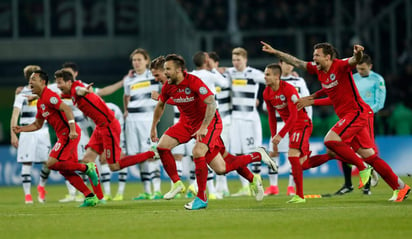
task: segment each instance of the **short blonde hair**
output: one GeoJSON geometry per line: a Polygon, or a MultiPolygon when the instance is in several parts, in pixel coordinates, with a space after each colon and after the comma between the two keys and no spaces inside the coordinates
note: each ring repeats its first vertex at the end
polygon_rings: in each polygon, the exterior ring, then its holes
{"type": "Polygon", "coordinates": [[[244,48],[240,47],[236,47],[238,48],[234,48],[232,51],[232,55],[236,55],[243,56],[241,57],[247,58],[247,52],[244,48]]]}
{"type": "Polygon", "coordinates": [[[28,65],[23,69],[24,77],[27,79],[25,80],[29,80],[31,75],[32,75],[32,73],[38,70],[41,70],[41,67],[37,65],[28,65]]]}

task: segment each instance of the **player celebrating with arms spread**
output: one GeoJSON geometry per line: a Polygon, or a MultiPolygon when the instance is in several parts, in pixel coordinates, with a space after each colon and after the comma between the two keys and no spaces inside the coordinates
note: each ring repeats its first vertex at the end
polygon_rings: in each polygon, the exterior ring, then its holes
{"type": "Polygon", "coordinates": [[[373,126],[369,123],[370,115],[374,113],[369,106],[364,102],[360,96],[352,76],[352,69],[362,60],[364,47],[359,45],[354,45],[352,57],[344,59],[335,59],[335,49],[330,43],[319,43],[314,46],[313,58],[313,62],[306,62],[281,51],[275,49],[265,42],[261,42],[263,45],[262,50],[275,55],[284,61],[293,65],[298,68],[306,70],[311,74],[317,74],[319,82],[320,81],[323,89],[314,94],[312,98],[317,98],[323,94],[328,96],[332,103],[339,120],[326,135],[324,141],[327,147],[341,158],[352,164],[356,165],[360,172],[360,189],[366,184],[370,176],[371,168],[366,168],[356,153],[360,155],[364,161],[373,166],[376,170],[394,191],[391,201],[403,201],[409,195],[410,187],[401,180],[384,160],[380,158],[375,149],[375,143],[373,138],[369,132],[373,132],[373,126]]]}
{"type": "Polygon", "coordinates": [[[98,199],[84,183],[82,179],[75,171],[85,172],[90,178],[93,185],[98,185],[98,177],[94,163],[83,164],[78,162],[77,155],[77,148],[80,138],[80,128],[75,122],[72,110],[60,99],[59,95],[47,88],[48,80],[47,74],[40,70],[33,72],[30,78],[29,85],[32,89],[32,93],[39,96],[37,104],[37,113],[35,121],[31,124],[26,126],[17,126],[13,127],[14,133],[29,132],[41,129],[45,120],[54,128],[58,139],[50,153],[47,163],[48,168],[54,170],[58,171],[77,189],[84,194],[85,198],[84,203],[79,207],[92,206],[97,205],[98,199]]]}

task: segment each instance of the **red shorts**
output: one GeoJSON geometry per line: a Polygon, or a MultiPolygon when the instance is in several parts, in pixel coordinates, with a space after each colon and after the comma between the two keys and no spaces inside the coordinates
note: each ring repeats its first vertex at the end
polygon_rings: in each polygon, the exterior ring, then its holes
{"type": "Polygon", "coordinates": [[[86,146],[86,150],[89,147],[95,150],[100,156],[103,152],[108,164],[113,164],[117,162],[120,158],[121,151],[120,142],[120,138],[121,128],[118,120],[114,120],[107,126],[101,127],[97,125],[93,132],[89,142],[86,146]]]}
{"type": "MultiPolygon", "coordinates": [[[[177,123],[166,130],[165,134],[178,140],[179,143],[185,143],[194,137],[192,136],[198,129],[198,127],[196,128],[178,121],[177,123]]],[[[207,134],[200,142],[205,144],[208,146],[209,150],[214,148],[219,143],[220,135],[222,131],[222,123],[220,117],[214,117],[209,125],[207,134]]]]}
{"type": "Polygon", "coordinates": [[[374,136],[374,115],[371,111],[368,115],[367,123],[360,133],[354,137],[352,141],[351,140],[350,145],[354,150],[355,152],[359,150],[359,148],[373,148],[376,153],[378,153],[378,150],[375,143],[374,136]]]}
{"type": "Polygon", "coordinates": [[[51,150],[49,156],[50,157],[54,158],[60,161],[69,161],[78,162],[78,155],[77,150],[78,144],[80,140],[81,134],[81,130],[76,124],[76,131],[78,135],[79,136],[75,139],[69,139],[68,134],[61,136],[58,137],[57,141],[51,150]]]}
{"type": "Polygon", "coordinates": [[[305,156],[310,154],[309,145],[309,139],[312,133],[313,127],[312,123],[308,122],[307,124],[301,125],[297,125],[293,127],[292,128],[289,132],[289,148],[299,149],[301,152],[300,158],[301,157],[305,156]]]}
{"type": "Polygon", "coordinates": [[[220,136],[216,141],[216,142],[213,148],[209,148],[208,152],[206,153],[205,158],[207,163],[210,164],[210,163],[216,156],[216,155],[220,153],[223,156],[226,150],[223,140],[222,140],[220,136]]]}

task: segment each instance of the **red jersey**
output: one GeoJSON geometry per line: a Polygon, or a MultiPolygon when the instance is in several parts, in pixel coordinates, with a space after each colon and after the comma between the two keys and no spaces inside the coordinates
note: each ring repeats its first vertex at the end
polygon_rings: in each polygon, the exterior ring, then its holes
{"type": "Polygon", "coordinates": [[[49,89],[50,88],[45,87],[37,103],[37,111],[36,118],[40,119],[47,120],[50,125],[52,126],[55,131],[58,138],[64,136],[69,136],[70,129],[65,113],[59,110],[59,108],[62,102],[58,94],[49,89]]]}
{"type": "Polygon", "coordinates": [[[179,121],[194,128],[199,128],[205,116],[206,106],[203,102],[207,97],[213,94],[203,81],[197,77],[191,74],[184,72],[184,80],[180,84],[176,85],[170,84],[167,81],[162,88],[159,98],[162,102],[170,103],[177,106],[180,113],[179,121]]]}
{"type": "Polygon", "coordinates": [[[97,126],[103,126],[107,125],[115,119],[114,112],[108,108],[108,107],[101,97],[100,97],[94,93],[89,93],[84,96],[80,96],[76,94],[76,87],[86,87],[81,81],[74,81],[71,87],[71,95],[73,103],[76,106],[88,117],[92,119],[97,126]]]}
{"type": "Polygon", "coordinates": [[[330,68],[328,72],[320,71],[317,68],[315,62],[308,62],[306,66],[308,73],[313,74],[317,74],[318,79],[321,83],[322,87],[322,91],[327,94],[331,101],[333,105],[335,111],[339,118],[342,118],[345,114],[358,111],[362,112],[366,112],[368,108],[367,104],[364,102],[360,96],[352,76],[352,70],[354,67],[350,66],[348,62],[349,58],[342,60],[338,59],[334,59],[330,68]]]}
{"type": "Polygon", "coordinates": [[[279,135],[283,138],[285,134],[289,132],[295,124],[304,125],[310,123],[311,121],[306,112],[305,109],[298,111],[295,102],[299,99],[299,95],[295,87],[288,83],[284,81],[280,81],[279,89],[275,91],[269,86],[266,87],[263,93],[263,98],[267,106],[269,117],[269,123],[271,131],[272,137],[276,135],[277,130],[276,115],[277,110],[282,119],[285,123],[284,127],[280,130],[279,135]]]}

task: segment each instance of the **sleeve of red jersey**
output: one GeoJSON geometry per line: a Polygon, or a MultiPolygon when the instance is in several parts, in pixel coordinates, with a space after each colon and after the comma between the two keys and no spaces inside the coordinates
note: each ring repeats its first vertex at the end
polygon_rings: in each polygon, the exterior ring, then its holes
{"type": "Polygon", "coordinates": [[[191,85],[192,90],[198,94],[199,97],[203,102],[208,96],[213,95],[214,95],[212,91],[207,87],[205,83],[203,83],[203,81],[196,77],[195,79],[194,77],[191,85]]]}
{"type": "Polygon", "coordinates": [[[292,87],[288,87],[286,88],[285,89],[285,97],[287,98],[287,102],[289,114],[289,116],[285,123],[284,127],[280,130],[279,134],[282,138],[289,132],[292,127],[296,122],[298,117],[298,111],[295,103],[299,97],[297,91],[292,87]]]}
{"type": "Polygon", "coordinates": [[[263,94],[263,98],[266,104],[268,113],[268,117],[269,125],[272,137],[276,135],[277,131],[277,124],[276,115],[276,111],[272,105],[271,104],[268,95],[267,89],[265,89],[263,94]]]}
{"type": "Polygon", "coordinates": [[[315,106],[319,106],[332,105],[332,102],[329,97],[325,97],[327,98],[316,99],[314,100],[314,104],[315,106]]]}
{"type": "Polygon", "coordinates": [[[312,61],[313,62],[307,62],[306,68],[308,73],[311,74],[317,74],[317,70],[316,63],[312,61]]]}

